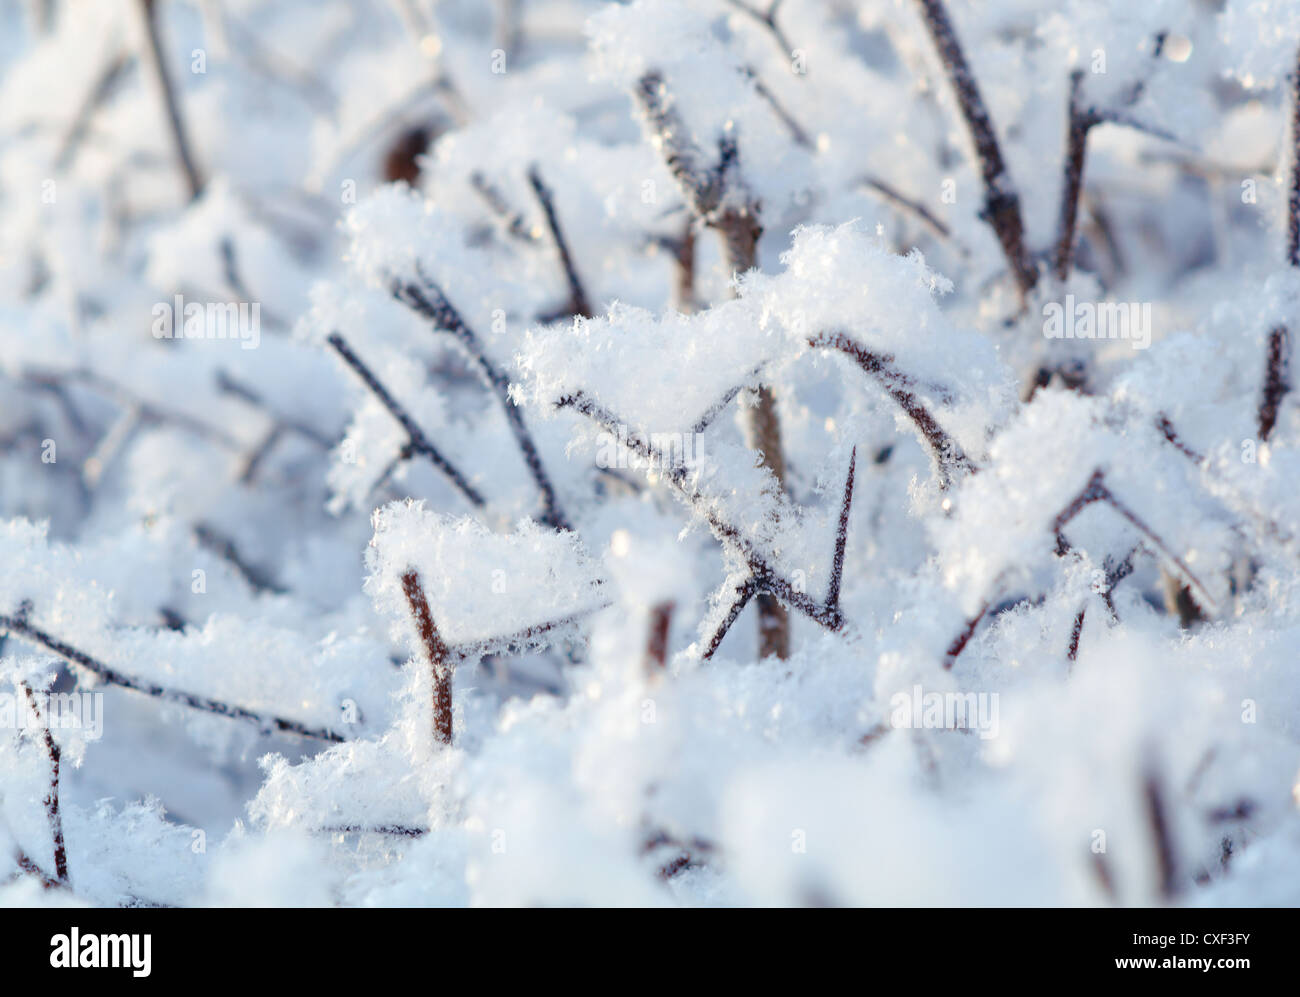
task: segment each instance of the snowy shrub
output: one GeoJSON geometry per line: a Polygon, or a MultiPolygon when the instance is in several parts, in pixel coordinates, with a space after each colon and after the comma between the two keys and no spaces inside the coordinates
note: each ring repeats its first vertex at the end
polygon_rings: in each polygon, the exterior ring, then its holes
{"type": "Polygon", "coordinates": [[[62,1],[0,6],[0,798],[0,901],[110,905],[1291,904],[1300,902],[1300,422],[1289,371],[1300,314],[1300,6],[1292,0],[881,0],[512,0],[62,1]]]}

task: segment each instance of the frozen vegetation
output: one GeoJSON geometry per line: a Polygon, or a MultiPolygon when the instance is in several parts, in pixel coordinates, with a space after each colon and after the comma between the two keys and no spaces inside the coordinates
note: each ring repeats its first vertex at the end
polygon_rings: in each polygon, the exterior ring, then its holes
{"type": "Polygon", "coordinates": [[[1289,373],[1300,319],[1300,0],[0,0],[0,902],[21,905],[1300,905],[1300,410],[1289,373]]]}

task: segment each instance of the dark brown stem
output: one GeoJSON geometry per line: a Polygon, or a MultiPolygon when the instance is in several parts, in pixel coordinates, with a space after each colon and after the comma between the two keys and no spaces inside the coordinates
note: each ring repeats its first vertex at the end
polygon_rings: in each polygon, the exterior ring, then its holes
{"type": "Polygon", "coordinates": [[[417,571],[408,568],[401,580],[431,671],[433,687],[433,728],[435,741],[450,746],[453,736],[452,683],[452,666],[448,649],[437,631],[417,571]]]}
{"type": "Polygon", "coordinates": [[[681,236],[675,247],[674,256],[676,267],[676,306],[679,311],[689,314],[695,312],[697,303],[695,293],[696,245],[695,220],[689,217],[683,227],[681,236]]]}
{"type": "Polygon", "coordinates": [[[1071,664],[1077,660],[1082,630],[1086,615],[1086,607],[1083,607],[1077,612],[1072,628],[1067,654],[1067,659],[1071,664]]]}
{"type": "Polygon", "coordinates": [[[1288,189],[1287,244],[1287,261],[1291,267],[1300,267],[1300,50],[1297,54],[1297,63],[1291,82],[1292,89],[1291,128],[1291,159],[1288,189]]]}
{"type": "Polygon", "coordinates": [[[973,617],[969,619],[963,629],[950,644],[945,653],[944,666],[945,670],[951,670],[957,659],[974,636],[980,624],[987,614],[991,604],[987,601],[973,617]]]}
{"type": "Polygon", "coordinates": [[[423,456],[448,479],[453,486],[474,508],[482,508],[486,504],[484,498],[468,481],[465,477],[431,442],[409,414],[392,396],[384,386],[353,350],[340,334],[335,332],[328,335],[327,342],[343,360],[358,376],[370,391],[402,427],[407,436],[407,442],[402,452],[402,459],[408,459],[414,455],[423,456]]]}
{"type": "Polygon", "coordinates": [[[123,673],[27,622],[25,613],[0,616],[0,629],[46,649],[67,662],[95,676],[102,682],[156,699],[177,704],[212,714],[255,724],[264,731],[274,731],[330,742],[343,742],[345,738],[329,729],[308,727],[300,722],[273,715],[259,713],[249,709],[207,697],[158,685],[144,679],[123,673]]]}
{"type": "Polygon", "coordinates": [[[164,102],[166,114],[177,155],[189,188],[191,200],[197,199],[203,191],[204,184],[195,162],[187,135],[178,97],[167,64],[158,16],[156,0],[140,0],[146,32],[150,59],[164,102]]]}
{"type": "Polygon", "coordinates": [[[847,474],[836,533],[832,562],[832,570],[827,592],[826,606],[838,609],[847,542],[848,527],[854,489],[856,462],[856,444],[852,449],[849,469],[847,474]]]}
{"type": "Polygon", "coordinates": [[[1035,287],[1039,274],[1025,248],[1023,220],[1018,193],[1005,165],[994,128],[949,16],[943,0],[917,0],[925,24],[945,69],[973,144],[984,187],[984,205],[981,216],[994,230],[1022,297],[1035,287]]]}
{"type": "Polygon", "coordinates": [[[14,855],[15,863],[21,872],[36,879],[45,890],[63,888],[65,884],[47,874],[21,849],[17,849],[14,855]]]}

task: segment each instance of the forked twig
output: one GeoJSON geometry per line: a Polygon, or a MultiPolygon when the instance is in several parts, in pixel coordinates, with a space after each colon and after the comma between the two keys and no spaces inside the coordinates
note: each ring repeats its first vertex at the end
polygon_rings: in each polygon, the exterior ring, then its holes
{"type": "Polygon", "coordinates": [[[407,441],[399,455],[398,463],[416,455],[423,456],[448,479],[455,489],[475,508],[483,508],[486,503],[482,495],[448,459],[437,449],[410,415],[395,399],[338,332],[333,332],[327,338],[327,342],[343,360],[358,376],[368,389],[401,426],[407,436],[407,441]]]}
{"type": "Polygon", "coordinates": [[[724,548],[744,562],[747,573],[745,580],[736,586],[733,600],[706,644],[702,657],[710,659],[747,603],[760,593],[770,594],[784,606],[794,609],[831,631],[841,631],[846,623],[838,602],[847,536],[847,517],[852,498],[852,486],[856,464],[856,446],[852,453],[835,545],[827,599],[818,602],[776,570],[769,555],[762,551],[735,526],[722,520],[690,480],[685,468],[673,462],[641,434],[619,432],[627,423],[579,390],[554,402],[557,408],[570,408],[590,418],[650,466],[662,469],[660,476],[683,502],[703,518],[724,548]]]}
{"type": "Polygon", "coordinates": [[[427,320],[434,328],[449,333],[475,364],[484,383],[492,392],[500,404],[529,471],[541,495],[543,506],[542,522],[561,530],[572,530],[569,521],[560,506],[556,491],[543,464],[537,447],[523,417],[521,408],[511,395],[509,378],[490,358],[482,341],[453,306],[438,285],[417,265],[419,283],[394,280],[390,287],[393,297],[427,320]]]}

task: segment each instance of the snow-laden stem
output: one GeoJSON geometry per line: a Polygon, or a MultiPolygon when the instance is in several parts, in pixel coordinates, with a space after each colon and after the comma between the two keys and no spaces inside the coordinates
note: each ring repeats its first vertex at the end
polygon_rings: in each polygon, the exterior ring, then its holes
{"type": "Polygon", "coordinates": [[[104,683],[157,699],[213,714],[252,723],[265,731],[291,734],[307,738],[332,742],[343,742],[343,736],[327,728],[310,727],[298,721],[256,711],[208,697],[159,685],[148,680],[121,672],[28,622],[24,612],[11,615],[0,614],[0,630],[48,650],[70,664],[94,676],[104,683]]]}
{"type": "MultiPolygon", "coordinates": [[[[739,178],[739,148],[732,133],[720,137],[718,165],[711,170],[703,166],[701,153],[693,144],[683,123],[670,102],[670,95],[661,74],[653,70],[642,77],[635,91],[669,168],[699,219],[720,232],[724,262],[733,277],[755,268],[757,261],[757,244],[762,232],[757,201],[748,194],[739,178]]],[[[760,456],[760,463],[771,472],[779,488],[785,488],[785,461],[777,403],[769,386],[761,385],[754,393],[754,403],[745,410],[745,432],[748,445],[760,456]]],[[[788,658],[790,649],[789,618],[786,608],[771,592],[760,589],[750,595],[757,595],[760,657],[788,658]]]]}
{"type": "MultiPolygon", "coordinates": [[[[1094,504],[1106,504],[1141,533],[1164,561],[1174,585],[1184,592],[1191,609],[1178,611],[1186,627],[1193,611],[1200,616],[1198,604],[1213,609],[1214,599],[1187,565],[1150,526],[1115,495],[1106,483],[1104,472],[1098,468],[1075,497],[1060,510],[1052,521],[1051,529],[1056,541],[1055,553],[1063,558],[1072,548],[1064,533],[1065,528],[1085,509],[1094,504]]],[[[990,598],[967,622],[946,650],[943,667],[949,670],[973,637],[982,621],[987,617],[994,600],[990,598]]],[[[1116,584],[1132,573],[1132,561],[1139,548],[1133,548],[1114,568],[1108,563],[1105,570],[1106,591],[1102,598],[1113,618],[1115,614],[1112,590],[1116,584]]],[[[1078,653],[1078,640],[1082,630],[1084,613],[1080,610],[1071,637],[1068,660],[1073,662],[1078,653]]]]}
{"type": "Polygon", "coordinates": [[[453,737],[452,670],[451,656],[436,627],[417,572],[409,568],[402,576],[401,581],[431,673],[433,729],[435,741],[450,746],[453,737]]]}

